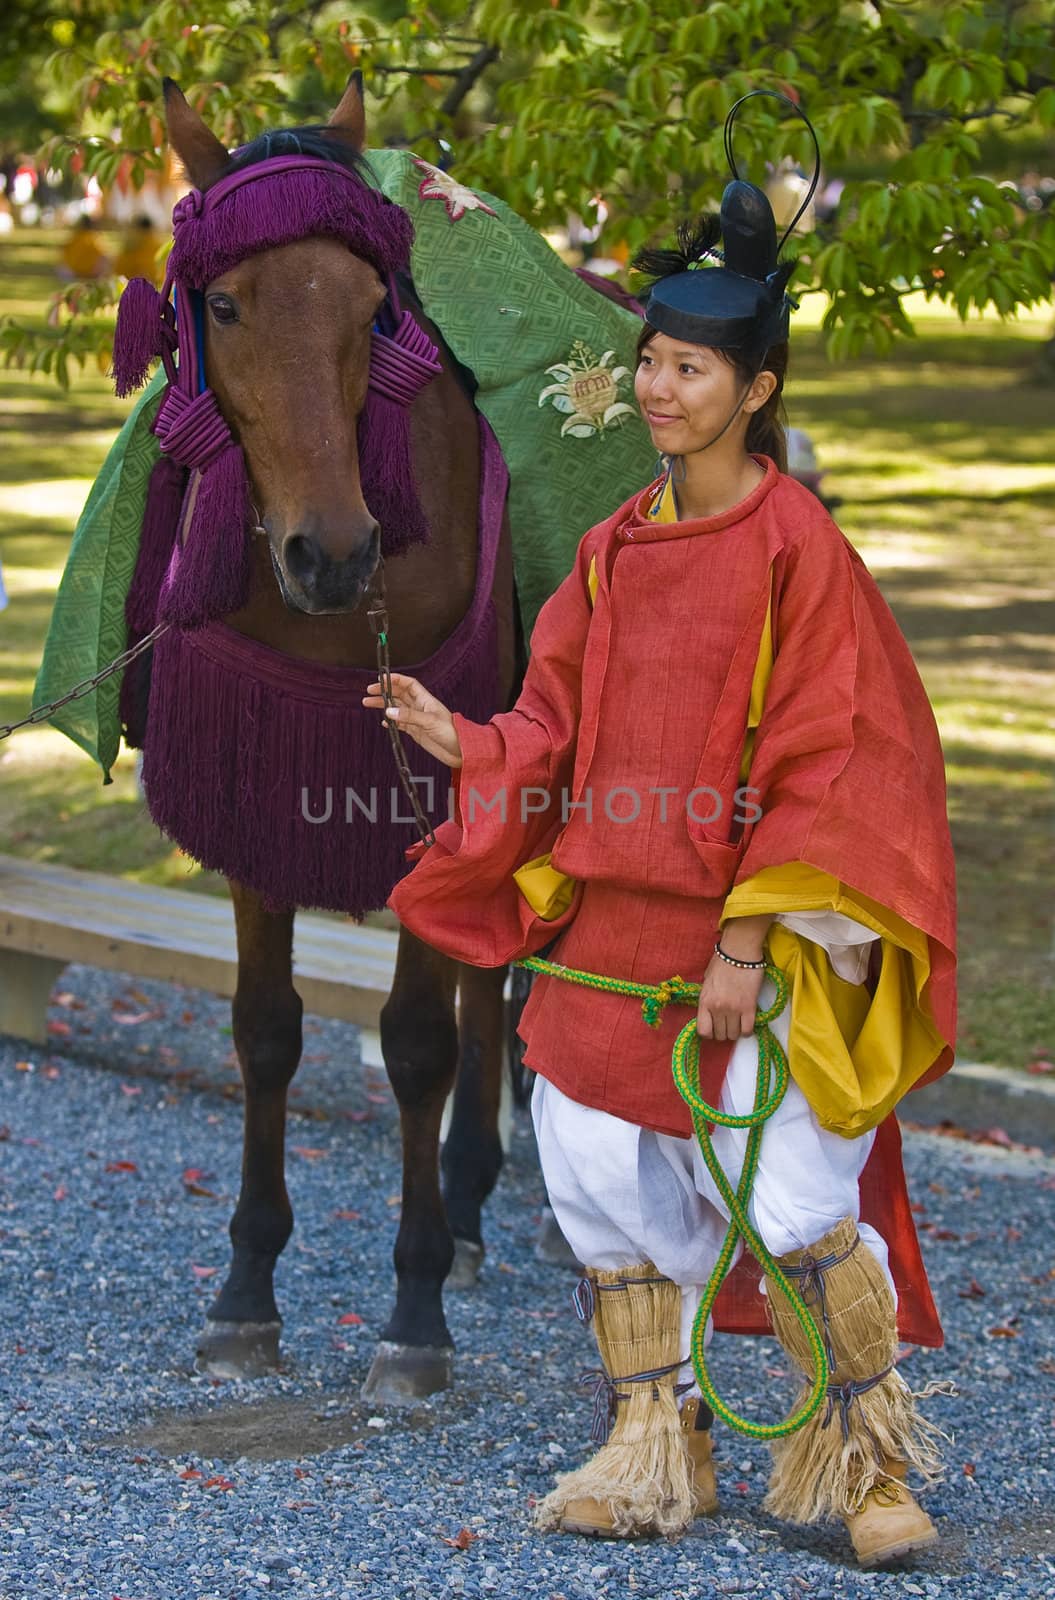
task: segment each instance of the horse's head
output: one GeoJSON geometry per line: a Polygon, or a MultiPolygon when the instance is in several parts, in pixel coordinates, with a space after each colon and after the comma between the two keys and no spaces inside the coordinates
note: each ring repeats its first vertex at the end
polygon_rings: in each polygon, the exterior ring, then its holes
{"type": "MultiPolygon", "coordinates": [[[[366,399],[373,322],[387,289],[374,265],[352,253],[344,240],[319,234],[252,253],[208,282],[203,291],[203,349],[208,382],[246,458],[259,523],[267,533],[273,566],[287,606],[312,614],[352,611],[358,604],[379,562],[380,528],[363,498],[357,448],[357,423],[366,399]]],[[[364,138],[362,86],[355,78],[325,128],[263,136],[232,157],[170,80],[164,88],[169,139],[195,187],[203,193],[226,175],[275,156],[304,153],[356,169],[364,138]]]]}

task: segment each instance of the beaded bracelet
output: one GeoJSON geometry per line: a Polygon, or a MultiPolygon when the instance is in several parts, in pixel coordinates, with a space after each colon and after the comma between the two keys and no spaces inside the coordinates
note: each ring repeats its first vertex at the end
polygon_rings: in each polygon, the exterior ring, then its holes
{"type": "Polygon", "coordinates": [[[737,968],[749,970],[761,970],[768,964],[766,958],[754,961],[744,961],[733,958],[721,949],[720,940],[716,940],[714,948],[716,954],[725,962],[737,968]]]}

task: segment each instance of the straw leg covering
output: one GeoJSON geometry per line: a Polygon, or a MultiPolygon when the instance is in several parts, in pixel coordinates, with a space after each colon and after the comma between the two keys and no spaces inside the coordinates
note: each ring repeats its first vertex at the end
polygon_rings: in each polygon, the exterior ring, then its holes
{"type": "Polygon", "coordinates": [[[556,1488],[538,1505],[535,1516],[538,1528],[628,1537],[647,1532],[673,1534],[684,1530],[695,1517],[692,1469],[674,1387],[679,1375],[682,1298],[680,1289],[648,1263],[613,1271],[591,1272],[595,1303],[594,1327],[606,1373],[616,1388],[616,1418],[609,1439],[581,1469],[559,1476],[556,1488]],[[674,1369],[648,1381],[621,1381],[633,1376],[668,1368],[674,1369]]]}
{"type": "MultiPolygon", "coordinates": [[[[834,1516],[853,1517],[873,1488],[911,1466],[919,1471],[927,1488],[941,1479],[940,1443],[947,1436],[920,1415],[914,1396],[895,1366],[898,1345],[894,1302],[884,1272],[870,1249],[862,1245],[854,1220],[847,1216],[811,1247],[780,1257],[781,1268],[790,1269],[828,1346],[831,1371],[828,1403],[802,1428],[773,1444],[773,1469],[765,1508],[782,1519],[809,1524],[834,1516]]],[[[778,1340],[803,1374],[811,1372],[810,1347],[777,1281],[767,1277],[767,1300],[778,1340]]],[[[809,1392],[805,1386],[796,1403],[796,1410],[809,1392]]]]}

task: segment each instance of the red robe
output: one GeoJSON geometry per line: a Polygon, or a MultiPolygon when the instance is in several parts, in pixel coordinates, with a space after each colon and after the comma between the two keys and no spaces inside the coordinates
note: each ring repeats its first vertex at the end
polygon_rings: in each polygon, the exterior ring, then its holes
{"type": "MultiPolygon", "coordinates": [[[[928,999],[939,1033],[951,1044],[955,1036],[954,874],[944,802],[944,770],[935,721],[908,647],[866,566],[812,495],[768,461],[766,476],[746,500],[717,516],[671,524],[647,519],[650,490],[630,501],[582,539],[574,568],[537,618],[523,690],[515,707],[482,726],[455,716],[464,762],[457,776],[458,814],[388,901],[408,929],[462,962],[492,967],[536,951],[560,934],[550,958],[568,966],[654,984],[675,974],[700,982],[711,957],[724,902],[731,887],[769,866],[804,861],[893,910],[927,935],[932,963],[928,999]],[[578,880],[571,905],[556,921],[537,918],[512,878],[517,867],[549,851],[554,867],[578,880]],[[737,795],[753,673],[771,596],[774,662],[749,773],[760,820],[737,795]],[[591,560],[598,576],[595,604],[588,593],[591,560]]],[[[689,1136],[692,1122],[670,1076],[671,1047],[687,1013],[671,1004],[657,1030],[643,1024],[639,1001],[538,977],[520,1023],[526,1062],[574,1099],[658,1131],[689,1136]]],[[[896,1119],[883,1122],[862,1179],[862,1216],[886,1238],[898,1291],[901,1337],[922,1345],[942,1342],[906,1194],[896,1119]]],[[[766,1329],[755,1264],[744,1260],[722,1290],[715,1325],[730,1332],[766,1329]]],[[[700,1088],[716,1104],[732,1043],[700,1040],[700,1088]]],[[[921,1081],[929,1081],[952,1063],[950,1046],[921,1081]]]]}

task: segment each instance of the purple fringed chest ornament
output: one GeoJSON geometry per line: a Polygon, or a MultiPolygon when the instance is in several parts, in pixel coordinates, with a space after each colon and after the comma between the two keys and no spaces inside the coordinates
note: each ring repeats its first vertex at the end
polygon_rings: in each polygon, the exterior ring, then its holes
{"type": "Polygon", "coordinates": [[[415,488],[410,455],[409,408],[417,392],[441,370],[437,347],[398,301],[394,274],[408,266],[414,230],[408,214],[343,165],[312,156],[274,157],[226,176],[203,193],[194,189],[177,203],[173,213],[174,242],[162,291],[142,279],[131,279],[119,303],[112,370],[118,395],[127,395],[143,383],[154,358],[164,361],[169,384],[153,427],[163,452],[151,480],[136,572],[125,610],[131,630],[140,636],[162,621],[193,630],[241,609],[249,595],[251,494],[244,456],[206,382],[193,300],[211,281],[251,254],[316,235],[335,237],[372,264],[388,283],[388,298],[373,337],[368,397],[359,421],[360,478],[365,500],[382,527],[382,554],[391,557],[428,538],[428,525],[415,488]]]}

